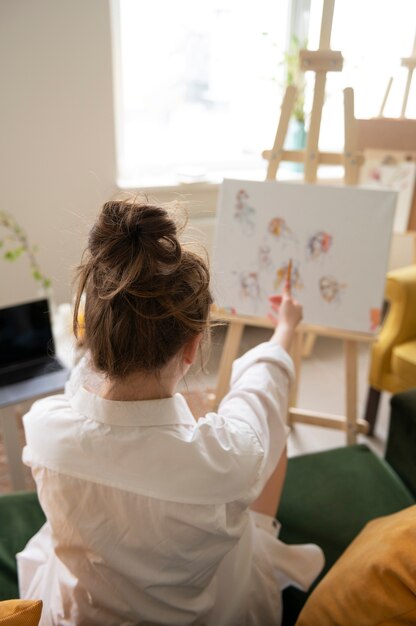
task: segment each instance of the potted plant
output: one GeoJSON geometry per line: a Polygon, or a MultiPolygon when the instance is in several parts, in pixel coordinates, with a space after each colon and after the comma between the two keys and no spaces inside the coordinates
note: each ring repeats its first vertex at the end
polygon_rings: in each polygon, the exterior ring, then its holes
{"type": "Polygon", "coordinates": [[[9,262],[14,262],[23,255],[27,255],[29,262],[32,276],[44,293],[47,293],[51,285],[50,279],[45,276],[41,270],[36,257],[37,248],[29,242],[27,235],[14,218],[7,212],[0,210],[0,225],[6,232],[4,236],[0,238],[0,247],[2,249],[2,255],[5,260],[9,262]]]}
{"type": "MultiPolygon", "coordinates": [[[[301,44],[297,36],[293,35],[291,39],[289,50],[285,53],[283,64],[285,65],[286,73],[285,87],[292,85],[297,86],[297,94],[294,106],[286,140],[285,147],[291,150],[299,150],[304,148],[306,144],[305,115],[304,104],[305,81],[304,74],[300,69],[299,60],[299,54],[300,50],[306,48],[306,41],[301,44]]],[[[298,171],[303,171],[303,164],[291,164],[291,169],[298,171]]]]}

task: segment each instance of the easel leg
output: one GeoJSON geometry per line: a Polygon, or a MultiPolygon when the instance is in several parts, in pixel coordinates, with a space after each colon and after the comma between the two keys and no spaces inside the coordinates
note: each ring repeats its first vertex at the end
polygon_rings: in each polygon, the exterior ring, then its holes
{"type": "Polygon", "coordinates": [[[352,88],[346,88],[344,91],[344,119],[345,141],[344,163],[345,169],[344,181],[346,185],[355,185],[358,183],[359,173],[359,164],[356,156],[357,150],[357,124],[354,111],[354,93],[352,88]]]}
{"type": "Polygon", "coordinates": [[[357,363],[358,357],[357,342],[352,340],[345,340],[344,344],[345,354],[346,391],[346,433],[347,445],[356,444],[357,426],[357,363]]]}
{"type": "Polygon", "coordinates": [[[414,69],[409,67],[408,70],[408,75],[406,83],[405,92],[402,105],[401,113],[401,117],[404,118],[405,116],[410,88],[412,80],[413,70],[414,69]]]}
{"type": "Polygon", "coordinates": [[[234,321],[229,324],[220,362],[218,376],[218,381],[215,396],[215,406],[217,407],[227,392],[229,387],[229,383],[231,375],[231,371],[233,362],[237,356],[240,343],[244,328],[244,324],[242,322],[234,321]]]}
{"type": "Polygon", "coordinates": [[[293,110],[297,91],[295,85],[291,85],[287,87],[282,105],[280,118],[272,152],[269,163],[266,178],[266,180],[275,180],[277,172],[282,156],[283,145],[286,137],[291,115],[293,110]]]}
{"type": "Polygon", "coordinates": [[[324,104],[326,73],[317,73],[316,78],[310,125],[308,134],[305,158],[305,172],[304,177],[306,183],[315,183],[317,178],[318,158],[318,145],[323,105],[324,104]]]}
{"type": "Polygon", "coordinates": [[[316,340],[317,337],[315,333],[309,332],[304,336],[302,355],[304,358],[308,358],[311,356],[316,340]]]}

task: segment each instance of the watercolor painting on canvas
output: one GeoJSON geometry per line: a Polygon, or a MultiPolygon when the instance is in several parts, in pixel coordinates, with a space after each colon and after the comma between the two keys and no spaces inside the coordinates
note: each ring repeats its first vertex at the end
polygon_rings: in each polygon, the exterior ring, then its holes
{"type": "Polygon", "coordinates": [[[213,263],[214,277],[214,296],[218,307],[244,315],[266,316],[268,311],[268,294],[282,292],[289,260],[293,261],[290,277],[293,296],[303,304],[305,323],[340,329],[374,333],[379,326],[384,287],[396,201],[396,192],[352,187],[339,187],[290,183],[225,180],[222,185],[219,203],[213,263]]]}

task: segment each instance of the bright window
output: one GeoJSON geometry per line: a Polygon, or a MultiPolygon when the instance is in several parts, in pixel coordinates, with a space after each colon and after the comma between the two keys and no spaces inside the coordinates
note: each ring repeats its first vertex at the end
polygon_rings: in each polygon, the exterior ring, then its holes
{"type": "MultiPolygon", "coordinates": [[[[309,0],[210,0],[202,3],[191,0],[114,0],[117,50],[118,165],[120,186],[159,186],[190,182],[219,181],[225,176],[264,178],[266,167],[260,152],[272,146],[279,117],[284,88],[283,53],[288,48],[290,15],[303,23],[301,29],[309,22],[308,47],[315,50],[318,46],[323,0],[310,0],[310,17],[308,13],[309,0]]],[[[394,75],[394,82],[384,114],[388,116],[400,116],[407,71],[400,67],[400,58],[411,55],[416,21],[416,0],[336,0],[331,45],[332,49],[341,51],[344,57],[344,71],[328,74],[326,99],[321,126],[320,149],[339,151],[343,150],[343,87],[354,87],[357,117],[372,117],[378,115],[389,77],[394,75]]],[[[416,117],[416,77],[410,92],[407,117],[416,117]]],[[[312,72],[306,75],[306,111],[311,108],[313,85],[312,72]]]]}
{"type": "MultiPolygon", "coordinates": [[[[384,113],[386,117],[400,117],[408,70],[400,66],[401,57],[411,57],[415,34],[416,18],[416,0],[336,0],[335,6],[331,44],[331,48],[342,52],[344,59],[344,71],[328,73],[326,102],[322,119],[320,148],[324,150],[342,150],[344,141],[343,112],[343,95],[342,90],[346,87],[353,87],[355,95],[355,115],[360,118],[378,117],[390,75],[395,78],[384,113]]],[[[318,48],[322,6],[322,0],[312,0],[309,25],[309,48],[314,49],[318,48]]],[[[416,117],[416,74],[414,76],[406,113],[406,117],[416,117]]],[[[311,89],[313,83],[308,73],[308,84],[311,89]]]]}
{"type": "Polygon", "coordinates": [[[176,185],[181,182],[216,181],[226,176],[245,175],[265,177],[266,166],[260,155],[263,150],[272,146],[278,120],[283,92],[284,69],[281,63],[288,40],[288,0],[210,0],[206,2],[191,0],[154,0],[147,2],[136,0],[117,0],[115,6],[118,13],[116,21],[117,63],[118,145],[119,181],[120,186],[176,185]]]}

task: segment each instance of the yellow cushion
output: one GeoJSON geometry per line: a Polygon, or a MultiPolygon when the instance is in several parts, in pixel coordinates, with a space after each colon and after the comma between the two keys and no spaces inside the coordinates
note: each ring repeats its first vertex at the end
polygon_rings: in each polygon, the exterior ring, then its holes
{"type": "Polygon", "coordinates": [[[411,386],[416,386],[416,341],[410,341],[397,346],[393,349],[392,358],[392,371],[411,386]]]}
{"type": "Polygon", "coordinates": [[[38,600],[9,600],[0,602],[0,626],[38,626],[40,620],[42,608],[42,601],[38,600]]]}
{"type": "Polygon", "coordinates": [[[398,513],[374,520],[367,525],[331,569],[312,593],[299,616],[296,626],[404,626],[416,623],[416,506],[412,506],[398,513]]]}

